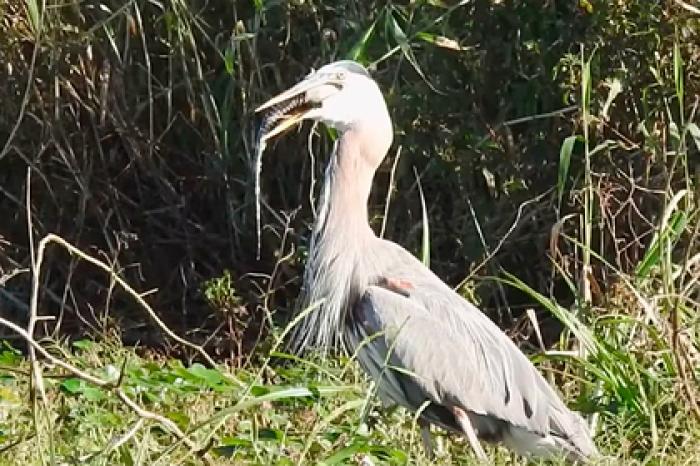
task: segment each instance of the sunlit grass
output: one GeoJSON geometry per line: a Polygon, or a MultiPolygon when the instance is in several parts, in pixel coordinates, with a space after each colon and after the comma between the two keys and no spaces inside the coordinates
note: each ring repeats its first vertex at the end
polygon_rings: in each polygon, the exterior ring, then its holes
{"type": "MultiPolygon", "coordinates": [[[[356,368],[336,359],[315,362],[321,370],[303,362],[278,365],[257,379],[255,368],[233,370],[224,366],[212,370],[199,364],[184,364],[179,361],[145,358],[113,341],[96,342],[82,340],[56,346],[71,364],[100,376],[116,377],[123,368],[121,385],[144,408],[161,414],[176,423],[195,444],[207,449],[213,464],[357,464],[358,457],[368,455],[379,464],[429,464],[423,455],[417,430],[413,428],[412,416],[402,410],[385,411],[373,409],[367,418],[361,417],[368,385],[356,368]]],[[[57,371],[47,371],[48,402],[41,417],[47,424],[39,437],[33,427],[32,404],[28,402],[28,362],[18,353],[6,345],[0,356],[2,415],[2,464],[41,464],[38,452],[53,444],[52,461],[58,464],[72,464],[89,460],[91,464],[198,464],[199,458],[151,420],[144,421],[109,392],[57,371]]],[[[611,464],[646,464],[663,460],[663,464],[693,464],[700,459],[700,425],[685,413],[656,406],[661,434],[655,442],[643,437],[648,429],[640,428],[635,409],[621,404],[604,412],[596,441],[611,464]]],[[[438,441],[438,464],[473,464],[473,457],[463,439],[434,430],[438,441]]],[[[489,450],[496,464],[525,464],[501,448],[489,450]]],[[[577,389],[575,384],[566,384],[563,389],[570,399],[577,389]]],[[[657,402],[673,394],[655,394],[657,402]]],[[[635,363],[633,353],[627,356],[635,363]]]]}
{"type": "MultiPolygon", "coordinates": [[[[585,12],[573,2],[549,9],[520,2],[481,2],[483,18],[502,26],[483,35],[471,2],[407,2],[348,14],[346,35],[313,48],[301,40],[336,26],[327,19],[338,15],[332,2],[292,2],[289,12],[278,2],[227,2],[223,10],[201,11],[183,1],[66,3],[18,0],[0,3],[1,78],[13,84],[3,91],[5,126],[0,151],[3,221],[0,233],[0,308],[21,324],[32,304],[24,299],[34,255],[24,234],[27,211],[34,215],[34,239],[56,230],[108,262],[100,279],[77,257],[51,256],[37,291],[47,315],[68,303],[76,309],[112,309],[112,316],[100,316],[106,327],[127,318],[122,297],[109,301],[116,286],[163,275],[159,256],[183,254],[177,280],[134,284],[171,304],[202,288],[202,299],[218,311],[209,321],[225,321],[242,340],[248,316],[264,311],[269,335],[243,368],[217,361],[214,366],[167,358],[155,349],[123,346],[121,330],[85,332],[93,338],[67,341],[61,319],[44,321],[55,338],[39,341],[53,356],[114,386],[98,386],[41,358],[45,397],[30,382],[31,368],[21,339],[4,327],[0,357],[0,464],[292,464],[358,464],[365,455],[378,464],[430,464],[424,457],[412,412],[382,409],[371,396],[371,384],[354,363],[341,358],[297,357],[280,353],[284,326],[272,327],[278,301],[273,293],[291,294],[305,245],[280,242],[289,226],[263,210],[269,256],[288,258],[285,280],[260,280],[263,298],[234,288],[235,274],[215,278],[216,270],[252,267],[244,250],[252,237],[251,210],[246,206],[252,109],[270,92],[296,78],[286,67],[348,56],[378,68],[405,155],[401,165],[417,164],[422,154],[428,155],[418,187],[384,213],[381,230],[437,268],[446,261],[459,267],[478,255],[462,244],[478,229],[477,247],[500,276],[495,282],[528,297],[530,305],[555,317],[564,329],[557,345],[529,352],[532,360],[557,387],[569,406],[591,419],[606,464],[700,464],[700,377],[698,153],[700,145],[692,66],[698,62],[691,28],[678,25],[676,41],[649,14],[661,16],[661,3],[616,2],[587,4],[585,12]],[[493,213],[511,193],[493,174],[508,177],[528,195],[543,196],[530,181],[555,153],[558,147],[558,169],[548,170],[557,195],[536,208],[556,211],[551,243],[552,280],[564,286],[555,296],[525,279],[531,264],[501,274],[498,266],[501,238],[483,240],[480,223],[511,224],[512,208],[493,213]],[[658,211],[630,220],[629,228],[641,227],[645,234],[624,245],[642,252],[635,263],[623,268],[602,238],[619,239],[605,217],[610,207],[600,186],[607,176],[627,177],[649,196],[631,200],[631,210],[658,200],[658,211]],[[477,210],[445,185],[477,189],[484,170],[490,170],[489,193],[479,196],[477,210]],[[570,43],[583,23],[592,42],[580,53],[570,43]],[[514,126],[515,120],[553,122],[548,126],[514,126]],[[22,183],[28,167],[33,180],[33,197],[22,183]],[[409,211],[423,236],[411,237],[409,211]],[[616,50],[615,38],[638,38],[616,50]],[[555,31],[561,21],[557,8],[572,18],[555,31]],[[125,404],[116,386],[141,410],[125,404]],[[507,80],[500,62],[510,63],[507,80]],[[552,53],[573,52],[571,59],[552,53]],[[496,119],[492,106],[503,108],[496,119]]],[[[463,439],[437,430],[437,464],[476,464],[463,439]]],[[[262,181],[285,192],[300,191],[300,171],[284,168],[262,181]]],[[[500,447],[487,449],[496,464],[526,464],[500,447]]],[[[402,190],[401,178],[416,181],[397,161],[391,172],[391,189],[402,190]]],[[[459,291],[478,299],[477,284],[467,279],[459,291]]],[[[168,342],[193,358],[196,353],[171,335],[168,342]]],[[[526,232],[511,250],[536,244],[526,232]]],[[[518,226],[541,233],[526,214],[518,226]]],[[[147,313],[138,308],[139,323],[154,318],[147,313]]],[[[664,15],[662,21],[695,24],[664,15]]]]}

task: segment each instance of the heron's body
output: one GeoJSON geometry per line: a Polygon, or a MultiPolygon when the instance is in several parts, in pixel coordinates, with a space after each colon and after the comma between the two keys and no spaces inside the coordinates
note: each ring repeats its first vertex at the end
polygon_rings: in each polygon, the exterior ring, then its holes
{"type": "MultiPolygon", "coordinates": [[[[392,141],[391,121],[378,88],[365,73],[358,72],[365,100],[346,104],[368,107],[341,116],[335,120],[324,113],[324,106],[306,113],[320,113],[319,119],[335,124],[342,132],[326,171],[321,205],[314,229],[304,280],[302,308],[321,301],[322,305],[303,319],[294,339],[297,348],[343,346],[357,356],[362,367],[377,381],[379,394],[385,403],[398,404],[415,411],[421,409],[421,419],[449,430],[467,434],[478,455],[483,455],[473,434],[486,441],[500,441],[518,453],[540,457],[563,456],[571,460],[583,460],[597,453],[582,417],[568,409],[528,359],[498,327],[476,308],[457,294],[410,253],[395,243],[378,238],[368,224],[367,203],[373,178],[392,141]]],[[[340,62],[323,68],[318,73],[335,66],[355,72],[356,64],[340,62]]]]}

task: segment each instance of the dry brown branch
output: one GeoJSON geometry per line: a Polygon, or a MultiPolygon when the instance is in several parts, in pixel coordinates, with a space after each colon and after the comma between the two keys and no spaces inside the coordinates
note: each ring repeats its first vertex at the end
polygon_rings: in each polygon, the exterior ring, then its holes
{"type": "Polygon", "coordinates": [[[133,438],[143,426],[145,422],[145,418],[139,417],[137,421],[123,434],[115,437],[102,450],[82,456],[79,459],[81,463],[88,461],[102,454],[106,454],[120,447],[133,438]]]}
{"type": "MultiPolygon", "coordinates": [[[[521,220],[523,216],[524,209],[531,204],[536,204],[552,192],[551,188],[532,199],[522,202],[519,206],[514,220],[506,232],[502,235],[494,248],[491,251],[482,237],[482,243],[487,254],[481,262],[471,270],[469,274],[459,282],[455,289],[458,289],[468,282],[485,266],[495,257],[514,232],[522,225],[521,220]]],[[[474,212],[472,215],[476,225],[478,225],[478,219],[474,212]]]]}
{"type": "Polygon", "coordinates": [[[505,121],[500,125],[505,126],[513,126],[518,124],[525,123],[547,118],[558,117],[562,116],[568,113],[574,112],[578,110],[578,106],[569,106],[554,111],[513,119],[505,121]]]}
{"type": "MultiPolygon", "coordinates": [[[[117,385],[114,385],[109,381],[90,374],[54,356],[32,338],[32,337],[26,330],[14,323],[4,318],[0,317],[0,325],[6,327],[15,332],[23,338],[30,347],[56,366],[60,367],[75,376],[92,384],[105,388],[110,388],[119,399],[142,419],[156,421],[194,452],[198,452],[202,450],[191,440],[170,420],[163,416],[143,408],[130,398],[122,388],[117,385]]],[[[207,464],[213,464],[206,452],[202,452],[202,460],[207,464]]]]}
{"type": "Polygon", "coordinates": [[[91,375],[64,361],[52,355],[38,343],[33,338],[26,330],[14,323],[4,318],[0,317],[0,325],[8,328],[16,333],[28,343],[29,347],[39,353],[53,364],[62,368],[78,377],[98,386],[105,387],[109,385],[109,382],[91,375]]]}
{"type": "Polygon", "coordinates": [[[121,389],[117,388],[114,392],[123,403],[131,408],[140,418],[157,422],[168,430],[191,450],[192,453],[199,454],[201,451],[201,457],[204,462],[209,465],[214,464],[206,452],[200,448],[181,431],[173,421],[163,416],[148,410],[144,409],[135,402],[121,389]]]}
{"type": "MultiPolygon", "coordinates": [[[[26,84],[21,103],[19,113],[5,143],[0,151],[0,161],[9,153],[13,142],[27,113],[27,108],[31,98],[34,87],[34,75],[36,71],[37,58],[41,49],[40,45],[43,38],[41,34],[41,28],[38,28],[34,40],[36,44],[33,50],[30,63],[28,69],[28,74],[26,84]]],[[[41,4],[39,23],[43,22],[43,13],[45,10],[45,0],[41,4]]]]}
{"type": "Polygon", "coordinates": [[[690,12],[695,14],[700,15],[700,7],[690,4],[682,0],[675,0],[676,4],[690,12]]]}
{"type": "MultiPolygon", "coordinates": [[[[41,264],[46,246],[52,242],[61,245],[71,253],[92,264],[99,268],[108,274],[110,278],[136,300],[139,305],[145,309],[149,316],[159,327],[163,332],[175,341],[196,351],[213,367],[217,366],[214,361],[199,344],[197,345],[181,337],[174,332],[162,321],[151,307],[145,300],[142,295],[136,291],[125,281],[120,277],[107,265],[103,262],[85,253],[68,242],[59,236],[54,234],[47,234],[40,242],[38,247],[36,273],[34,281],[34,293],[38,294],[38,286],[41,264]]],[[[32,304],[34,311],[36,308],[36,300],[33,293],[32,304]]]]}
{"type": "MultiPolygon", "coordinates": [[[[41,260],[37,258],[34,248],[34,241],[33,234],[34,230],[31,211],[31,173],[32,167],[28,165],[26,179],[26,197],[25,195],[26,209],[27,233],[30,246],[30,255],[32,275],[33,279],[32,284],[32,292],[29,310],[29,317],[27,325],[27,336],[32,339],[38,318],[37,307],[36,303],[38,294],[39,278],[39,271],[41,260]]],[[[36,357],[36,353],[34,347],[30,345],[29,350],[30,370],[31,376],[30,381],[30,385],[32,392],[32,411],[35,429],[38,433],[41,427],[40,414],[45,412],[45,409],[39,409],[37,403],[41,403],[42,407],[46,408],[48,405],[46,393],[41,366],[36,357]]]]}

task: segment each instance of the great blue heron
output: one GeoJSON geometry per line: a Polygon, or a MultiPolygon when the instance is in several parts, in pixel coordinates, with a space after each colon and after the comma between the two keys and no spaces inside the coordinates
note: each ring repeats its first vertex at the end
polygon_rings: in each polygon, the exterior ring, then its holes
{"type": "Polygon", "coordinates": [[[362,367],[376,380],[381,400],[420,412],[421,433],[428,455],[432,456],[429,423],[465,435],[479,460],[487,459],[478,439],[501,443],[520,454],[537,457],[563,456],[571,461],[584,461],[598,454],[583,418],[569,409],[522,352],[490,319],[451,289],[408,251],[394,243],[377,237],[369,225],[367,203],[374,175],[393,140],[392,123],[380,89],[362,65],[352,61],[337,61],[309,74],[303,81],[257,108],[267,113],[258,138],[262,148],[266,141],[305,119],[319,121],[337,129],[340,135],[326,169],[319,209],[312,234],[300,309],[322,300],[322,305],[302,319],[293,342],[296,349],[342,346],[356,355],[362,367]]]}

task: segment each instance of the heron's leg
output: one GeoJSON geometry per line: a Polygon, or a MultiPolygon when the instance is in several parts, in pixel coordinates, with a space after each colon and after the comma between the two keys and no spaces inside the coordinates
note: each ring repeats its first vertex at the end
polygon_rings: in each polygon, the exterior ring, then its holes
{"type": "Polygon", "coordinates": [[[478,439],[475,431],[467,413],[459,407],[453,406],[451,410],[461,428],[469,441],[470,445],[477,457],[481,461],[486,461],[487,457],[478,439]]]}
{"type": "Polygon", "coordinates": [[[434,460],[434,454],[433,447],[430,430],[430,426],[429,422],[419,417],[417,422],[420,428],[422,442],[426,455],[429,460],[434,460]]]}

